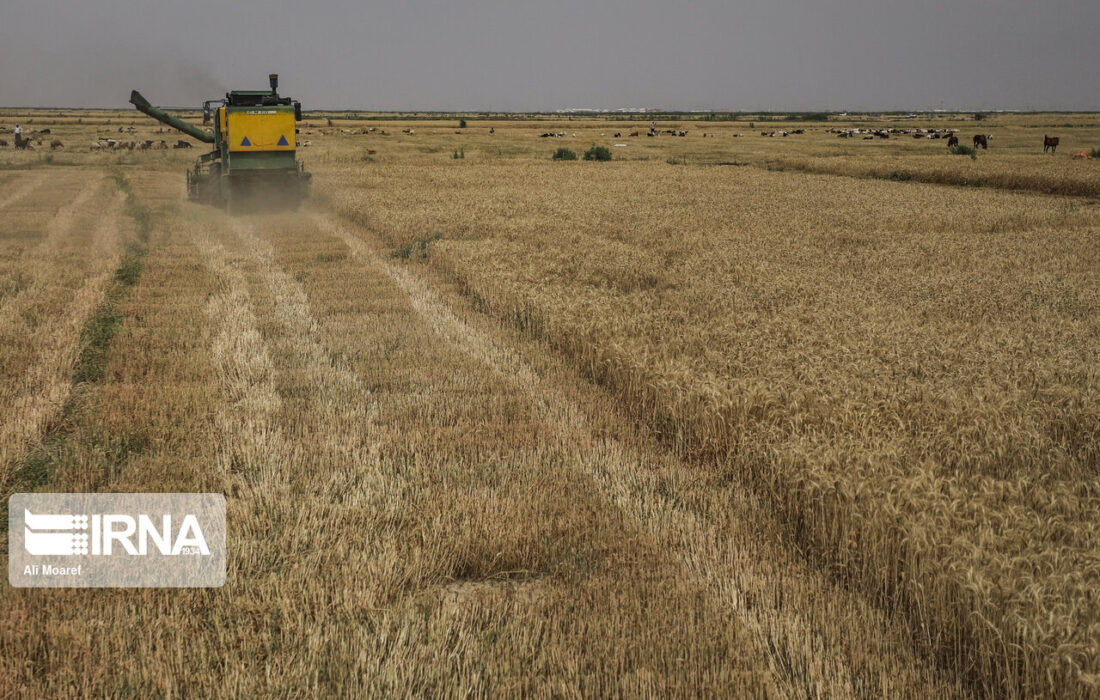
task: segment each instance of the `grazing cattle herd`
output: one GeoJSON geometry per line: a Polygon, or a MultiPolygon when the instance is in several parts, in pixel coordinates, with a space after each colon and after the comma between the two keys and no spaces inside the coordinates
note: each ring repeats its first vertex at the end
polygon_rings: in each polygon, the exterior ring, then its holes
{"type": "MultiPolygon", "coordinates": [[[[846,129],[830,128],[825,133],[836,134],[838,138],[850,138],[861,137],[865,140],[885,139],[893,137],[910,136],[915,139],[927,139],[931,140],[947,138],[956,133],[957,129],[944,128],[940,129],[909,128],[867,129],[856,128],[846,129]]],[[[800,134],[804,130],[799,130],[791,133],[800,134]]]]}
{"type": "MultiPolygon", "coordinates": [[[[958,128],[825,128],[822,132],[844,139],[860,138],[866,141],[908,136],[914,139],[945,140],[948,148],[959,146],[958,128]]],[[[165,140],[118,139],[99,135],[87,149],[91,151],[139,151],[193,148],[193,143],[182,139],[169,146],[165,140]]],[[[66,145],[59,139],[42,139],[52,134],[51,128],[42,128],[24,135],[20,130],[0,125],[0,133],[13,133],[14,141],[11,145],[20,150],[35,150],[47,146],[52,150],[64,149],[66,145]]],[[[364,135],[375,134],[388,137],[386,130],[375,127],[365,127],[356,129],[321,130],[320,134],[364,135]]],[[[645,134],[649,137],[668,136],[687,137],[689,130],[676,128],[658,129],[654,122],[645,134]]],[[[813,128],[798,128],[791,130],[762,130],[761,136],[769,138],[795,136],[817,131],[813,128]]],[[[1043,134],[1043,152],[1055,154],[1060,143],[1060,137],[1043,134]]],[[[972,138],[973,147],[987,150],[993,134],[975,134],[972,138]]],[[[546,131],[538,134],[538,138],[554,138],[577,137],[576,132],[546,131]]],[[[1074,153],[1073,159],[1092,159],[1092,150],[1085,149],[1074,153]]],[[[117,133],[135,134],[136,130],[133,125],[117,127],[117,133]]],[[[403,128],[401,133],[410,137],[416,133],[413,128],[403,128]]],[[[625,135],[632,138],[641,136],[641,130],[634,130],[625,135]]],[[[310,140],[299,140],[299,147],[311,146],[310,140]]],[[[9,147],[9,141],[0,138],[0,147],[9,147]]],[[[623,138],[623,131],[614,132],[614,139],[623,138]]],[[[157,133],[167,133],[169,129],[157,129],[157,133]]],[[[742,133],[733,133],[733,137],[744,137],[742,133]]],[[[495,134],[495,127],[490,127],[489,134],[495,134]]],[[[701,137],[709,136],[704,132],[701,137]]]]}
{"type": "MultiPolygon", "coordinates": [[[[828,134],[834,134],[839,138],[861,138],[868,141],[879,139],[887,140],[892,137],[910,136],[915,139],[945,140],[948,148],[960,145],[957,128],[900,128],[878,129],[852,128],[830,128],[823,131],[828,134]]],[[[791,130],[760,131],[760,136],[771,138],[805,134],[816,130],[800,128],[791,130]]],[[[685,137],[690,133],[686,130],[668,129],[659,130],[651,128],[646,135],[652,137],[667,135],[685,137]]],[[[994,138],[993,134],[975,134],[972,138],[973,147],[988,150],[990,141],[994,138]]],[[[1061,138],[1043,135],[1043,151],[1055,154],[1061,138]]],[[[566,131],[559,132],[541,132],[539,138],[563,138],[569,135],[566,131]]],[[[1091,151],[1086,149],[1077,153],[1073,157],[1079,159],[1092,158],[1091,151]]],[[[633,131],[626,135],[630,137],[638,137],[641,131],[633,131]]],[[[622,138],[624,132],[613,132],[614,139],[622,138]]],[[[735,132],[732,137],[736,138],[744,135],[735,132]]],[[[702,138],[708,136],[704,131],[702,138]]]]}
{"type": "MultiPolygon", "coordinates": [[[[100,137],[97,141],[92,143],[90,148],[94,151],[103,150],[127,150],[131,151],[136,150],[140,151],[153,150],[167,150],[168,146],[165,140],[146,140],[142,141],[126,140],[118,140],[111,138],[100,137]]],[[[180,148],[179,143],[186,143],[180,140],[174,148],[180,148]]],[[[184,147],[190,147],[189,143],[184,147]]]]}

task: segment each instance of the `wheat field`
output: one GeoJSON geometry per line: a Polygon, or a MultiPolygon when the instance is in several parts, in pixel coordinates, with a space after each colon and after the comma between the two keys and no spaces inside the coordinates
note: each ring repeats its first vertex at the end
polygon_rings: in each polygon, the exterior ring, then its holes
{"type": "Polygon", "coordinates": [[[0,125],[48,126],[65,148],[0,152],[0,480],[6,496],[23,491],[223,492],[229,524],[227,584],[216,590],[2,590],[0,598],[0,695],[280,695],[892,697],[1097,697],[1100,684],[1100,161],[1071,159],[1077,150],[1100,145],[1096,115],[945,115],[918,125],[883,116],[827,123],[667,121],[661,127],[688,134],[645,137],[645,123],[559,117],[446,120],[428,115],[307,114],[300,154],[314,174],[314,199],[298,212],[234,217],[184,200],[183,175],[196,150],[93,150],[97,136],[176,141],[176,135],[132,112],[0,110],[0,125]],[[922,126],[995,134],[976,160],[948,154],[942,139],[838,139],[829,129],[922,126]],[[554,149],[608,145],[613,162],[551,162],[554,149]],[[1058,155],[1042,154],[1044,132],[1063,137],[1058,155]]]}

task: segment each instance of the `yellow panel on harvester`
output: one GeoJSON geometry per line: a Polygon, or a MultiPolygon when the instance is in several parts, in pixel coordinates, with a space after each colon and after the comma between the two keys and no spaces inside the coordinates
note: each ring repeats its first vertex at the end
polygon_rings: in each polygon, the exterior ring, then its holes
{"type": "Polygon", "coordinates": [[[267,107],[257,107],[250,109],[238,109],[228,110],[227,119],[228,123],[227,140],[231,151],[291,151],[295,149],[295,126],[294,111],[287,109],[278,109],[267,107]]]}

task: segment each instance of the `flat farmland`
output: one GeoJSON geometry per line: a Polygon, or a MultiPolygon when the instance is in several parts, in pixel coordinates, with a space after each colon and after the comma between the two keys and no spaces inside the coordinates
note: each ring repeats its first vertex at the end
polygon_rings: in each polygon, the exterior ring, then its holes
{"type": "Polygon", "coordinates": [[[204,491],[225,493],[229,507],[228,580],[220,590],[4,590],[0,595],[0,695],[125,694],[737,695],[763,697],[1095,697],[1100,685],[1100,161],[1070,157],[1100,144],[1096,115],[995,115],[981,122],[947,114],[925,123],[882,117],[830,123],[662,121],[654,138],[645,123],[573,118],[444,120],[426,115],[306,115],[299,154],[314,173],[313,200],[297,212],[234,217],[185,201],[182,176],[197,150],[105,150],[98,138],[175,143],[177,135],[130,111],[2,111],[0,124],[50,129],[64,148],[0,152],[0,479],[5,495],[30,491],[204,491]],[[948,154],[943,139],[837,137],[836,130],[950,128],[995,136],[976,159],[948,154]],[[612,162],[552,162],[557,148],[583,151],[607,145],[612,162]],[[1043,133],[1063,139],[1057,155],[1042,154],[1043,133]]]}

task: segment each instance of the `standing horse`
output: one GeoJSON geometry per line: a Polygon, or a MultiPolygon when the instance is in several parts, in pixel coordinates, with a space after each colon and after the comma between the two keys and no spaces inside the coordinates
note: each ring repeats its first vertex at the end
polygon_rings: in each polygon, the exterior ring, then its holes
{"type": "Polygon", "coordinates": [[[1059,144],[1060,140],[1058,137],[1051,137],[1044,135],[1044,154],[1049,149],[1053,155],[1054,154],[1059,144]]]}

